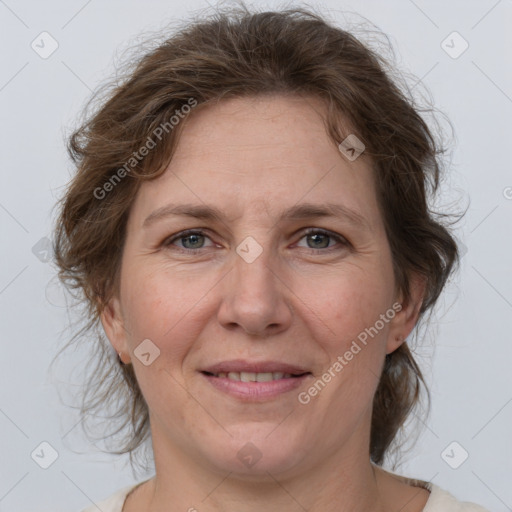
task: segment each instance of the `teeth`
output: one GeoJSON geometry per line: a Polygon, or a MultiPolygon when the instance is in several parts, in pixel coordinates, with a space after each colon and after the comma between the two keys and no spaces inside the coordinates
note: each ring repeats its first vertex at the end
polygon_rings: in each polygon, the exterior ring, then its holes
{"type": "Polygon", "coordinates": [[[291,374],[280,372],[266,372],[262,373],[242,372],[220,372],[214,376],[221,378],[226,378],[233,380],[245,382],[264,382],[286,378],[292,378],[291,374]]]}
{"type": "Polygon", "coordinates": [[[273,374],[269,372],[265,373],[260,373],[256,374],[256,380],[257,382],[261,382],[272,381],[273,379],[273,374]]]}

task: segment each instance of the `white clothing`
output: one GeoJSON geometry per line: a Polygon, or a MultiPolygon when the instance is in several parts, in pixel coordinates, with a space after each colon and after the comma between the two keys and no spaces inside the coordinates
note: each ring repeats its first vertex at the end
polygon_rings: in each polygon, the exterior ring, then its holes
{"type": "MultiPolygon", "coordinates": [[[[453,495],[432,483],[416,480],[407,479],[414,483],[414,485],[425,488],[430,491],[430,496],[422,512],[489,512],[488,510],[479,505],[473,503],[458,501],[453,495]]],[[[98,512],[99,509],[102,512],[121,512],[126,498],[130,492],[143,483],[141,483],[128,486],[118,491],[105,500],[100,502],[85,509],[81,512],[98,512]]]]}

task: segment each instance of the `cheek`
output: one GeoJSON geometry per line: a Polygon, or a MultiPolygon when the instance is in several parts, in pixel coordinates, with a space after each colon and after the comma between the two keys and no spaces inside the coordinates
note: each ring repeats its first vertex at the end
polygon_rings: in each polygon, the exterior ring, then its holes
{"type": "Polygon", "coordinates": [[[306,390],[319,408],[332,409],[333,415],[327,414],[322,421],[336,423],[339,414],[357,418],[371,403],[376,389],[385,351],[390,315],[387,323],[379,319],[391,310],[393,296],[391,290],[392,282],[382,265],[377,263],[374,267],[367,266],[364,270],[353,266],[342,271],[336,271],[326,278],[315,281],[323,285],[313,288],[305,282],[301,293],[309,292],[307,303],[311,310],[316,311],[316,315],[309,314],[310,322],[308,327],[317,344],[322,348],[324,353],[322,373],[319,377],[315,389],[306,390]]]}
{"type": "Polygon", "coordinates": [[[198,278],[193,280],[180,279],[180,274],[168,269],[134,268],[126,268],[123,293],[123,313],[127,328],[127,332],[135,373],[143,395],[152,412],[158,411],[157,416],[178,427],[184,421],[183,414],[189,396],[184,391],[183,364],[204,327],[199,317],[205,315],[205,304],[200,300],[206,290],[212,286],[198,278]],[[142,341],[147,339],[151,340],[159,350],[158,356],[147,366],[137,358],[137,348],[142,341]]]}
{"type": "MultiPolygon", "coordinates": [[[[342,269],[337,269],[327,274],[319,275],[313,280],[309,279],[295,283],[294,291],[300,297],[304,297],[304,303],[314,314],[307,315],[311,320],[310,330],[317,333],[317,338],[329,352],[338,355],[340,351],[350,346],[351,341],[357,339],[358,335],[375,324],[379,317],[391,308],[392,302],[392,283],[383,267],[379,264],[372,267],[368,266],[363,269],[350,265],[342,269]]],[[[386,332],[386,328],[380,330],[386,332]]]]}
{"type": "Polygon", "coordinates": [[[194,272],[189,269],[179,270],[159,265],[157,268],[149,269],[132,266],[125,269],[123,293],[123,313],[132,352],[142,340],[149,339],[158,346],[163,357],[170,366],[175,366],[180,363],[189,348],[199,336],[204,323],[199,320],[207,314],[205,309],[208,305],[208,299],[204,293],[213,287],[216,280],[205,272],[194,272]]]}

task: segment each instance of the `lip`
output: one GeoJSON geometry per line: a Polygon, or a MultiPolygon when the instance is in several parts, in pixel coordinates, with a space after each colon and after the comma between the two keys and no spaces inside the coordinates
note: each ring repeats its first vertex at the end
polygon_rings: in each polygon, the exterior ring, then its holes
{"type": "Polygon", "coordinates": [[[245,382],[233,380],[226,377],[218,377],[202,372],[199,373],[216,389],[243,401],[254,402],[269,400],[296,389],[302,385],[307,378],[311,377],[311,372],[295,377],[286,378],[263,382],[245,382]]]}
{"type": "Polygon", "coordinates": [[[308,369],[302,366],[278,361],[250,361],[238,359],[215,363],[199,371],[209,384],[220,391],[243,401],[262,401],[272,399],[298,388],[302,385],[306,379],[312,375],[308,369]],[[296,375],[296,377],[285,378],[262,382],[247,382],[237,381],[224,377],[218,377],[212,374],[226,373],[233,372],[268,373],[281,372],[287,374],[296,375]]]}
{"type": "Polygon", "coordinates": [[[270,361],[252,362],[244,360],[230,360],[217,363],[199,371],[217,374],[223,372],[229,373],[230,372],[268,373],[279,372],[288,373],[294,375],[300,375],[306,373],[311,373],[308,369],[299,365],[292,365],[288,363],[276,361],[270,361]]]}

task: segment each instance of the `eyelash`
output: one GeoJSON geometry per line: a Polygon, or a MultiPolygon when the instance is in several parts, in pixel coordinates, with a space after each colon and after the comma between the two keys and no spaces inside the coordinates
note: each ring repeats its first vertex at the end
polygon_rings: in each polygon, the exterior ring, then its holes
{"type": "MultiPolygon", "coordinates": [[[[171,246],[176,241],[187,237],[191,235],[200,235],[209,238],[205,231],[198,229],[191,229],[180,232],[174,236],[166,238],[161,245],[166,248],[171,246]]],[[[303,233],[300,239],[312,234],[319,234],[327,236],[335,240],[345,247],[349,247],[350,245],[347,239],[339,235],[337,235],[328,231],[317,228],[307,228],[303,233]]],[[[191,249],[175,246],[178,251],[190,254],[196,254],[204,250],[206,248],[191,249]]],[[[326,253],[336,250],[336,246],[322,249],[305,248],[318,255],[318,251],[326,253]]]]}

